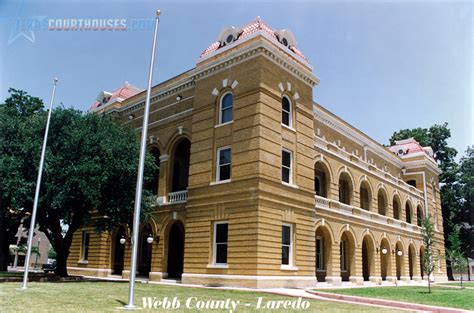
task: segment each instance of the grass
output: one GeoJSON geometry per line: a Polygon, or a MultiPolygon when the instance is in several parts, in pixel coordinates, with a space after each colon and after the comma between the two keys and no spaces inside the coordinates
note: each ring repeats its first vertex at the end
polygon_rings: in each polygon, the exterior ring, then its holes
{"type": "Polygon", "coordinates": [[[325,289],[319,291],[347,295],[358,296],[372,298],[376,298],[393,300],[405,302],[439,306],[465,309],[468,310],[474,310],[474,289],[459,289],[436,286],[432,286],[432,293],[429,295],[427,286],[401,286],[399,287],[381,287],[363,288],[341,289],[325,289]]]}
{"type": "MultiPolygon", "coordinates": [[[[462,287],[474,287],[474,282],[470,281],[463,281],[462,285],[464,286],[462,287]]],[[[442,285],[459,286],[460,288],[460,281],[456,281],[456,282],[443,283],[440,285],[442,285]]]]}
{"type": "Polygon", "coordinates": [[[10,272],[0,271],[0,277],[19,277],[23,276],[23,272],[10,272]]]}
{"type": "MultiPolygon", "coordinates": [[[[128,283],[104,282],[79,282],[57,283],[37,283],[31,282],[27,291],[18,291],[19,283],[0,283],[0,311],[4,313],[11,312],[51,312],[55,311],[68,312],[124,312],[120,309],[127,301],[128,283]]],[[[330,312],[391,312],[375,307],[352,305],[327,301],[308,300],[311,306],[306,310],[278,309],[272,310],[256,309],[257,299],[262,296],[264,302],[271,300],[296,300],[296,298],[246,291],[233,291],[152,284],[136,283],[136,305],[143,307],[142,297],[155,297],[159,299],[176,297],[181,301],[182,307],[176,310],[155,309],[151,310],[142,310],[138,312],[203,312],[207,311],[216,312],[230,312],[230,310],[201,310],[183,308],[188,297],[195,297],[199,300],[224,300],[229,299],[242,301],[235,312],[313,312],[317,311],[330,312]],[[246,307],[243,303],[250,303],[251,307],[246,307]]]]}

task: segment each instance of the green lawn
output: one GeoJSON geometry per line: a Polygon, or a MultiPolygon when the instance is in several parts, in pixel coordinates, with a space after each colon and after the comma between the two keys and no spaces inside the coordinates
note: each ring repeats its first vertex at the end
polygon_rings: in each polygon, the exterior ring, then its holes
{"type": "Polygon", "coordinates": [[[24,273],[22,272],[10,272],[0,271],[0,277],[22,277],[24,273]]]}
{"type": "Polygon", "coordinates": [[[428,294],[428,287],[422,286],[402,286],[398,287],[379,287],[363,288],[341,289],[328,289],[320,290],[318,291],[347,295],[375,298],[387,299],[406,302],[457,308],[470,310],[474,310],[474,289],[459,289],[436,286],[432,288],[432,293],[428,294]]]}
{"type": "MultiPolygon", "coordinates": [[[[19,283],[0,283],[0,309],[1,313],[12,312],[48,312],[52,311],[71,312],[123,312],[120,308],[127,302],[128,283],[100,282],[69,282],[67,283],[30,283],[27,291],[18,291],[19,283]]],[[[275,309],[275,310],[256,309],[258,298],[262,297],[264,303],[270,300],[296,300],[296,298],[254,292],[221,290],[136,283],[136,305],[143,306],[143,297],[156,297],[160,299],[177,297],[181,302],[182,308],[175,310],[154,309],[150,310],[142,310],[138,312],[206,312],[211,310],[184,309],[186,300],[190,297],[194,297],[192,304],[196,304],[195,300],[224,300],[229,299],[242,301],[237,308],[236,312],[313,312],[317,311],[330,312],[391,312],[379,308],[363,306],[342,304],[328,301],[309,301],[310,306],[308,310],[275,309]],[[251,307],[246,307],[243,303],[250,303],[251,307]]],[[[225,310],[213,310],[210,312],[231,312],[225,310]]]]}
{"type": "MultiPolygon", "coordinates": [[[[474,282],[470,281],[469,282],[463,281],[462,285],[465,287],[474,287],[474,282]]],[[[459,286],[460,286],[460,282],[458,281],[454,282],[452,282],[440,284],[442,285],[459,286]]]]}

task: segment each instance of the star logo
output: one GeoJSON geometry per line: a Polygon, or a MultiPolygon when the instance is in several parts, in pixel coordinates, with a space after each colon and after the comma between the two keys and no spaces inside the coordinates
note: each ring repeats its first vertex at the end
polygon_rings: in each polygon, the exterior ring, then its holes
{"type": "Polygon", "coordinates": [[[25,4],[25,0],[21,0],[18,5],[15,16],[9,17],[0,17],[0,23],[2,20],[7,22],[13,24],[8,38],[7,45],[11,44],[20,38],[24,38],[34,44],[36,38],[33,30],[35,26],[38,27],[41,25],[41,21],[46,17],[29,17],[25,16],[24,12],[25,4]]]}

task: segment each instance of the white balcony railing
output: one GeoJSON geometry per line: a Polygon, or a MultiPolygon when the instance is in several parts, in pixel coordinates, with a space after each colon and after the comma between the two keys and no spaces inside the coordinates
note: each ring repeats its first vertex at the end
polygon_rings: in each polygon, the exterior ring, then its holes
{"type": "Polygon", "coordinates": [[[398,229],[404,229],[413,232],[420,232],[420,227],[386,216],[357,207],[345,204],[335,200],[333,200],[318,196],[315,196],[315,202],[316,209],[321,209],[325,211],[328,211],[346,215],[361,219],[368,222],[394,227],[398,229]]]}
{"type": "Polygon", "coordinates": [[[342,203],[339,203],[340,208],[342,213],[344,214],[351,215],[353,214],[352,210],[352,206],[342,203]]]}
{"type": "Polygon", "coordinates": [[[319,196],[315,195],[315,199],[316,203],[317,206],[322,207],[329,208],[329,199],[319,196]]]}
{"type": "Polygon", "coordinates": [[[171,203],[178,203],[187,202],[188,192],[187,190],[183,190],[183,191],[172,192],[168,194],[168,202],[171,203]]]}

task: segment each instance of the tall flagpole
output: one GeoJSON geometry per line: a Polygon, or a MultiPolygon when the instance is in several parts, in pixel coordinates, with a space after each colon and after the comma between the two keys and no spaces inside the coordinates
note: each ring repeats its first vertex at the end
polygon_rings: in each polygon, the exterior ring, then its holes
{"type": "Polygon", "coordinates": [[[159,22],[159,18],[161,11],[157,9],[156,14],[155,28],[153,40],[151,58],[149,70],[148,82],[145,107],[143,119],[141,142],[139,164],[137,177],[135,201],[134,205],[133,228],[132,244],[131,265],[129,287],[128,304],[123,307],[126,309],[132,309],[136,307],[134,303],[134,291],[137,261],[138,243],[138,239],[140,219],[140,211],[142,195],[143,176],[146,151],[146,145],[148,126],[150,101],[151,93],[153,72],[157,37],[159,22]]]}
{"type": "Polygon", "coordinates": [[[27,252],[24,265],[24,275],[21,290],[26,290],[27,286],[30,260],[33,241],[33,235],[35,227],[36,221],[36,217],[39,195],[41,182],[47,141],[52,110],[52,108],[55,96],[56,87],[58,80],[57,78],[54,78],[53,83],[53,87],[51,99],[48,114],[41,155],[36,185],[35,195],[33,208],[31,218],[30,227],[28,235],[28,241],[27,252]]]}

